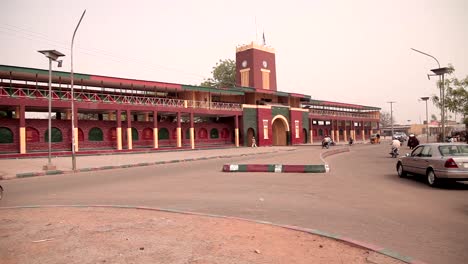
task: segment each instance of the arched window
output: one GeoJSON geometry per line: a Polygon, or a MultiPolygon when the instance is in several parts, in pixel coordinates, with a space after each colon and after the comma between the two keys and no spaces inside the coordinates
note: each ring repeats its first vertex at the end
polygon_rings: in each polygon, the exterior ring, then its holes
{"type": "MultiPolygon", "coordinates": [[[[51,140],[51,142],[62,142],[63,140],[62,134],[61,130],[55,127],[52,127],[51,140]]],[[[46,130],[45,135],[45,142],[49,142],[48,133],[50,131],[46,130]]]]}
{"type": "Polygon", "coordinates": [[[318,130],[318,135],[321,136],[323,136],[323,130],[321,129],[318,130]]]}
{"type": "Polygon", "coordinates": [[[149,128],[145,128],[144,130],[143,128],[142,139],[145,140],[152,140],[153,138],[153,129],[149,128]]]}
{"type": "Polygon", "coordinates": [[[101,129],[97,127],[92,127],[94,128],[91,128],[88,134],[88,140],[91,141],[103,141],[103,133],[101,129]]]}
{"type": "Polygon", "coordinates": [[[199,138],[202,139],[206,139],[207,137],[207,130],[205,128],[201,128],[199,131],[199,138]]]}
{"type": "Polygon", "coordinates": [[[11,130],[9,128],[5,127],[0,127],[0,144],[7,143],[13,143],[13,134],[11,130]]]}
{"type": "Polygon", "coordinates": [[[218,129],[214,128],[210,130],[210,138],[215,139],[219,138],[219,133],[218,129]]]}
{"type": "Polygon", "coordinates": [[[165,128],[161,128],[160,130],[159,128],[158,135],[158,139],[160,140],[169,139],[169,131],[165,128]]]}
{"type": "Polygon", "coordinates": [[[131,132],[132,130],[132,141],[137,141],[139,140],[139,136],[138,131],[136,128],[132,127],[131,132]]]}
{"type": "Polygon", "coordinates": [[[30,127],[26,127],[26,142],[31,143],[35,142],[39,142],[40,141],[39,132],[37,129],[30,127]]]}

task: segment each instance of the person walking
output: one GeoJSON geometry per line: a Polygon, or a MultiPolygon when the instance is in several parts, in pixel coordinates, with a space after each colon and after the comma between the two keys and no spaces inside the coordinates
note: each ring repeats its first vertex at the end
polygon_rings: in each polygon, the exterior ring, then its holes
{"type": "Polygon", "coordinates": [[[257,147],[256,142],[256,141],[255,137],[252,137],[252,143],[251,147],[254,148],[255,147],[256,148],[257,147]]]}

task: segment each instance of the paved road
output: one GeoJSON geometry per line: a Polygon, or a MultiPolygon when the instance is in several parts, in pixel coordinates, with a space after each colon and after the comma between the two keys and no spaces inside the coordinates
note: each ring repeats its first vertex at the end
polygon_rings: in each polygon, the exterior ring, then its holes
{"type": "MultiPolygon", "coordinates": [[[[416,180],[397,178],[394,169],[395,160],[388,157],[388,145],[354,145],[351,152],[329,157],[332,173],[324,174],[226,173],[219,171],[227,159],[219,159],[105,171],[81,173],[76,175],[60,175],[3,181],[2,185],[8,189],[8,196],[1,202],[1,206],[40,204],[119,204],[149,206],[223,215],[235,216],[318,229],[377,244],[430,263],[466,263],[468,258],[468,189],[465,184],[451,185],[444,189],[433,189],[416,180]]],[[[235,163],[292,163],[309,156],[319,147],[302,147],[292,151],[234,158],[228,161],[235,163]]]]}

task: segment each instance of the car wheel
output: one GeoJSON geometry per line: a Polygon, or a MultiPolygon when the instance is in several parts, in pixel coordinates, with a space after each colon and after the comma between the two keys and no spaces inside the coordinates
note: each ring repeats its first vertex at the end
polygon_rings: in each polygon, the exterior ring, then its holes
{"type": "Polygon", "coordinates": [[[397,172],[400,178],[406,177],[407,176],[407,172],[403,169],[403,165],[399,162],[398,161],[397,168],[397,172]]]}
{"type": "Polygon", "coordinates": [[[432,187],[434,187],[440,184],[440,181],[436,176],[433,170],[431,169],[429,170],[428,170],[426,175],[427,177],[427,184],[432,187]]]}

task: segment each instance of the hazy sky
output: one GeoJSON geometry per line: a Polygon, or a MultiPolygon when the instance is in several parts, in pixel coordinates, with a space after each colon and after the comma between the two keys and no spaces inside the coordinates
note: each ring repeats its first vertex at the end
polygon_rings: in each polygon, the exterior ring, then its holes
{"type": "MultiPolygon", "coordinates": [[[[235,59],[235,46],[248,43],[265,34],[267,44],[276,49],[276,58],[278,90],[311,95],[315,99],[352,103],[380,107],[385,111],[390,111],[389,101],[396,101],[393,108],[396,120],[403,124],[425,121],[425,104],[417,101],[419,97],[438,94],[435,78],[428,80],[426,75],[438,64],[432,59],[409,49],[415,48],[435,56],[443,67],[453,63],[456,77],[462,78],[468,75],[468,0],[429,0],[425,1],[395,0],[391,1],[361,0],[344,1],[322,0],[257,1],[253,0],[224,1],[220,0],[175,1],[130,1],[84,0],[76,1],[56,0],[29,1],[19,0],[0,0],[0,64],[48,69],[47,59],[36,50],[55,49],[67,55],[64,59],[64,71],[70,71],[70,45],[73,32],[84,9],[88,10],[75,38],[74,61],[74,72],[187,84],[198,84],[210,76],[211,69],[219,59],[235,59]]],[[[441,113],[429,102],[429,115],[441,113]]]]}

